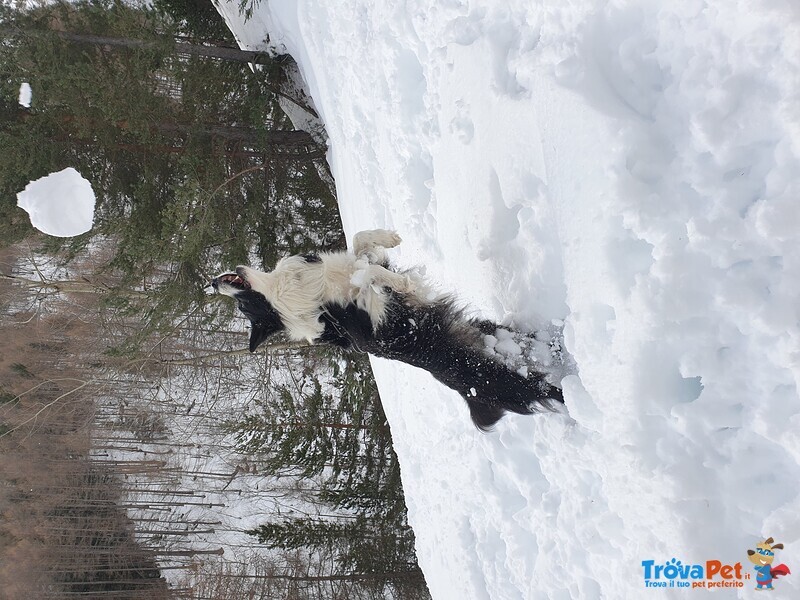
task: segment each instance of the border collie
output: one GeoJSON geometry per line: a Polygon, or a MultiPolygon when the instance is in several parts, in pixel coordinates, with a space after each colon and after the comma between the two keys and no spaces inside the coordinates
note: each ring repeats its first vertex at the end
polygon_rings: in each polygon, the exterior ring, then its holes
{"type": "Polygon", "coordinates": [[[218,292],[236,298],[239,308],[251,322],[249,348],[252,352],[272,334],[282,331],[291,339],[328,344],[403,362],[424,369],[440,382],[458,392],[466,401],[473,422],[481,431],[488,431],[507,412],[529,414],[552,408],[552,401],[563,402],[562,390],[549,384],[542,373],[534,372],[524,377],[484,351],[483,335],[493,333],[498,326],[492,322],[467,319],[450,296],[435,296],[417,274],[392,270],[385,251],[396,246],[402,241],[396,233],[385,230],[370,230],[355,234],[353,252],[324,253],[289,257],[280,260],[270,273],[241,266],[214,279],[211,284],[218,292]]]}

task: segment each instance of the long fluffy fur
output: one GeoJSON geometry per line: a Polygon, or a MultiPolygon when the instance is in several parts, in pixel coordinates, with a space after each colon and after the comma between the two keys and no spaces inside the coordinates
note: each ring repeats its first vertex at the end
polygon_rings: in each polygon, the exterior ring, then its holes
{"type": "Polygon", "coordinates": [[[552,401],[563,402],[562,391],[546,382],[543,374],[534,373],[524,378],[484,352],[482,335],[497,326],[467,319],[451,298],[441,296],[432,300],[423,281],[413,275],[391,271],[384,249],[396,246],[401,240],[393,231],[373,230],[358,233],[354,239],[354,252],[287,257],[279,261],[274,270],[267,273],[239,266],[234,274],[221,275],[211,283],[219,292],[236,298],[242,311],[251,321],[250,351],[254,350],[273,333],[284,330],[291,339],[330,344],[403,362],[426,370],[442,383],[458,392],[466,401],[474,424],[481,430],[487,431],[507,412],[529,414],[550,407],[552,401]]]}

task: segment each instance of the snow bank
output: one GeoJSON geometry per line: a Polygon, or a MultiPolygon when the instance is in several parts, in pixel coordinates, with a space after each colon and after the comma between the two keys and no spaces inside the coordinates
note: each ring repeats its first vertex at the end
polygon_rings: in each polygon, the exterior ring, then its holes
{"type": "MultiPolygon", "coordinates": [[[[383,360],[372,361],[398,452],[420,562],[435,598],[614,598],[681,597],[706,590],[647,589],[642,561],[741,564],[743,574],[753,575],[745,551],[769,535],[786,545],[777,558],[791,567],[800,564],[800,314],[800,209],[800,13],[792,2],[592,2],[406,2],[277,0],[259,6],[252,20],[243,24],[233,4],[222,8],[244,46],[259,47],[265,38],[296,57],[329,134],[330,156],[347,233],[377,227],[396,228],[405,239],[395,255],[402,265],[425,264],[429,278],[454,291],[480,315],[532,330],[563,319],[566,345],[578,369],[563,381],[568,413],[530,418],[509,416],[488,436],[472,429],[462,399],[416,369],[383,360]]],[[[724,597],[754,597],[754,580],[741,579],[724,597]]],[[[781,597],[795,597],[800,589],[798,576],[776,581],[781,597]]]]}
{"type": "Polygon", "coordinates": [[[23,191],[17,194],[17,205],[28,213],[33,227],[46,234],[58,237],[70,237],[86,233],[92,228],[95,202],[95,196],[90,183],[71,167],[46,176],[28,184],[23,191]]]}

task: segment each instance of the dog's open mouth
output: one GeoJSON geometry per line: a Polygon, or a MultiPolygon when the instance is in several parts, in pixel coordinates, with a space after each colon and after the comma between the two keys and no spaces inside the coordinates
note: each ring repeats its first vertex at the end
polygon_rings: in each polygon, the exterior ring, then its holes
{"type": "Polygon", "coordinates": [[[212,281],[212,286],[216,289],[222,283],[239,290],[246,290],[251,288],[250,284],[238,273],[227,273],[219,276],[212,281]]]}

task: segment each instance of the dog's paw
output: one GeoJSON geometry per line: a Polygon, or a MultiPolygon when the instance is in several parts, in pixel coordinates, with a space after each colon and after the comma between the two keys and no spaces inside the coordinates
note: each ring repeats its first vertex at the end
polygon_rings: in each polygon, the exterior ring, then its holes
{"type": "Polygon", "coordinates": [[[354,237],[354,249],[357,254],[365,253],[378,247],[387,248],[394,248],[402,242],[402,238],[395,231],[379,229],[358,232],[354,237]]]}
{"type": "Polygon", "coordinates": [[[388,230],[380,230],[385,236],[381,245],[386,248],[393,248],[397,246],[402,242],[402,238],[397,232],[388,230]]]}

